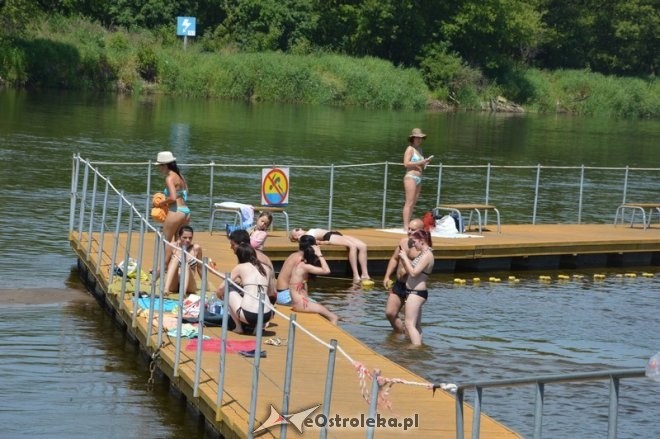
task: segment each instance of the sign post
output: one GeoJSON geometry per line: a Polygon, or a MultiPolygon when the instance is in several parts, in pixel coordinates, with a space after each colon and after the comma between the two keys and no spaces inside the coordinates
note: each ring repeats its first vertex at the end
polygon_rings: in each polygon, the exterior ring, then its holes
{"type": "Polygon", "coordinates": [[[262,168],[262,186],[261,190],[262,196],[262,206],[284,206],[288,205],[289,187],[289,168],[262,168]]]}
{"type": "Polygon", "coordinates": [[[177,36],[183,36],[184,38],[183,48],[186,50],[187,44],[187,37],[196,35],[196,17],[177,17],[177,36]]]}

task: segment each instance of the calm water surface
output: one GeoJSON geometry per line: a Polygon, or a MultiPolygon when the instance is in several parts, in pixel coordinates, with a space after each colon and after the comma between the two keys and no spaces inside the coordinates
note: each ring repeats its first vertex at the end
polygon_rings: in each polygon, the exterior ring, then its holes
{"type": "MultiPolygon", "coordinates": [[[[98,306],[86,297],[72,270],[76,262],[67,240],[71,155],[77,153],[96,161],[147,161],[159,150],[170,149],[184,162],[346,164],[399,160],[407,132],[417,125],[430,135],[426,147],[445,164],[492,164],[655,167],[660,163],[660,123],[529,116],[409,113],[262,104],[254,106],[237,103],[69,94],[0,91],[0,176],[6,209],[0,220],[2,298],[15,295],[17,288],[26,296],[48,289],[80,291],[81,299],[66,303],[0,306],[0,407],[1,437],[78,437],[95,430],[98,437],[204,437],[203,428],[163,383],[149,389],[147,363],[98,306]]],[[[315,296],[342,315],[344,327],[377,350],[433,382],[463,382],[514,377],[540,373],[577,372],[616,367],[637,368],[660,348],[659,278],[620,279],[610,270],[603,282],[593,282],[593,272],[584,271],[585,278],[564,283],[538,283],[538,273],[516,273],[522,282],[456,286],[448,276],[434,275],[424,315],[425,347],[411,350],[403,339],[391,334],[382,315],[387,293],[377,288],[369,292],[350,291],[343,280],[317,280],[315,296]]],[[[593,384],[546,386],[545,438],[606,437],[607,385],[593,384]]],[[[622,380],[619,437],[660,437],[659,384],[648,380],[622,380]]],[[[485,390],[484,410],[526,436],[532,436],[533,390],[485,390]]],[[[381,179],[347,174],[341,180],[350,188],[335,222],[336,227],[376,226],[381,217],[369,212],[369,188],[382,186],[381,179]]],[[[298,198],[291,205],[293,222],[317,222],[327,214],[306,208],[328,188],[314,185],[316,170],[291,179],[298,198]]],[[[206,228],[208,180],[204,170],[186,170],[193,190],[193,226],[206,228]]],[[[136,177],[143,179],[143,168],[108,169],[115,184],[140,196],[142,189],[132,187],[136,177]]],[[[480,194],[484,176],[475,174],[472,181],[463,175],[458,193],[480,194]]],[[[630,189],[643,194],[657,192],[657,176],[633,180],[630,189]]],[[[394,187],[387,222],[398,222],[401,193],[394,187]]],[[[225,195],[247,181],[243,171],[233,170],[225,195]]],[[[543,187],[554,193],[551,204],[562,205],[566,189],[555,183],[543,187]]],[[[609,196],[608,177],[594,177],[593,188],[609,196]]],[[[428,205],[436,196],[428,186],[422,196],[428,205]]],[[[479,273],[482,279],[494,274],[506,279],[510,273],[479,273]]],[[[656,271],[658,267],[640,267],[626,271],[656,271]]],[[[393,402],[405,387],[395,387],[393,402]]]]}

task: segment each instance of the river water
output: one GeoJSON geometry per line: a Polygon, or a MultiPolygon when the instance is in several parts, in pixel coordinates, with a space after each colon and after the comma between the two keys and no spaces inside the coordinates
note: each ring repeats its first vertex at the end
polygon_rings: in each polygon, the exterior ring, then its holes
{"type": "MultiPolygon", "coordinates": [[[[426,148],[445,164],[487,164],[622,167],[653,167],[660,163],[660,123],[656,121],[624,121],[532,115],[510,116],[464,113],[408,113],[287,105],[234,103],[149,97],[139,98],[64,93],[0,91],[1,184],[6,208],[0,219],[0,305],[0,407],[1,437],[87,437],[91,432],[100,437],[206,437],[203,425],[161,381],[149,387],[148,362],[84,290],[75,273],[75,259],[67,241],[71,155],[76,153],[96,161],[147,161],[161,149],[170,149],[185,163],[219,162],[240,164],[271,163],[319,165],[398,161],[408,132],[418,125],[429,135],[426,148]]],[[[410,350],[405,340],[391,334],[382,315],[387,294],[378,287],[368,292],[350,291],[345,280],[319,279],[313,286],[316,296],[343,317],[342,326],[379,352],[434,382],[465,382],[553,373],[643,367],[647,359],[660,349],[660,272],[657,267],[630,267],[618,269],[563,271],[584,276],[565,282],[539,282],[537,272],[507,273],[463,273],[461,277],[485,279],[478,285],[454,285],[453,275],[433,274],[429,302],[424,306],[424,348],[410,350]],[[521,282],[485,283],[489,275],[505,279],[515,274],[521,282]],[[626,272],[651,272],[655,277],[623,277],[626,272]],[[605,274],[604,280],[593,280],[595,272],[605,274]]],[[[545,438],[599,438],[607,435],[607,383],[547,386],[543,429],[545,438]]],[[[660,437],[659,384],[646,379],[622,380],[619,414],[619,438],[660,437]]],[[[533,388],[484,390],[484,411],[528,437],[533,433],[533,388]]],[[[335,227],[378,226],[380,219],[363,200],[383,183],[379,178],[354,176],[352,193],[337,202],[335,227]]],[[[323,196],[328,187],[312,178],[292,177],[301,201],[323,196]]],[[[292,201],[292,222],[319,223],[328,214],[292,201]]],[[[621,200],[609,174],[594,176],[589,183],[600,196],[621,200]]],[[[640,194],[657,193],[658,175],[646,175],[631,182],[630,190],[640,194]]],[[[206,228],[208,198],[193,196],[193,224],[206,228]]],[[[548,204],[558,205],[575,196],[573,187],[565,192],[557,182],[548,185],[548,204]]],[[[391,187],[387,224],[396,227],[401,197],[400,187],[391,187]]],[[[206,171],[187,170],[193,193],[208,194],[206,171]]],[[[461,176],[462,193],[483,193],[483,175],[461,176]]],[[[112,170],[120,181],[130,182],[143,168],[112,170]]],[[[611,221],[614,207],[607,208],[607,215],[585,212],[584,221],[611,221]]],[[[527,206],[515,213],[516,202],[508,203],[509,218],[529,219],[527,206]]],[[[422,200],[429,206],[436,196],[432,187],[425,187],[422,200]]],[[[393,389],[393,403],[405,386],[393,389]]],[[[511,192],[521,185],[511,180],[511,192]]]]}

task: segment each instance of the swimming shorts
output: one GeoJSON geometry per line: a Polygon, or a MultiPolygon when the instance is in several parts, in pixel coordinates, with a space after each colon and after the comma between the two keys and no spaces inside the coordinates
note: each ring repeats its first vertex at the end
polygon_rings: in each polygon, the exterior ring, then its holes
{"type": "Polygon", "coordinates": [[[278,304],[285,305],[290,305],[292,301],[291,295],[290,293],[290,289],[286,289],[282,290],[278,290],[277,293],[277,299],[276,303],[278,304]]]}

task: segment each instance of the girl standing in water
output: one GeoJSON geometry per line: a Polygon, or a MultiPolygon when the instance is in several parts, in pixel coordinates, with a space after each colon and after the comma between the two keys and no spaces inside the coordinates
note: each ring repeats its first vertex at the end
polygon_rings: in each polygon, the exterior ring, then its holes
{"type": "Polygon", "coordinates": [[[434,258],[430,233],[424,230],[417,230],[410,235],[414,249],[418,251],[417,256],[412,260],[409,256],[407,249],[400,248],[399,257],[408,276],[405,283],[405,289],[394,291],[396,295],[400,295],[402,302],[405,302],[405,321],[404,319],[405,330],[409,337],[413,345],[422,345],[422,331],[421,326],[422,312],[422,308],[428,297],[427,280],[433,269],[434,265],[434,258]]]}

